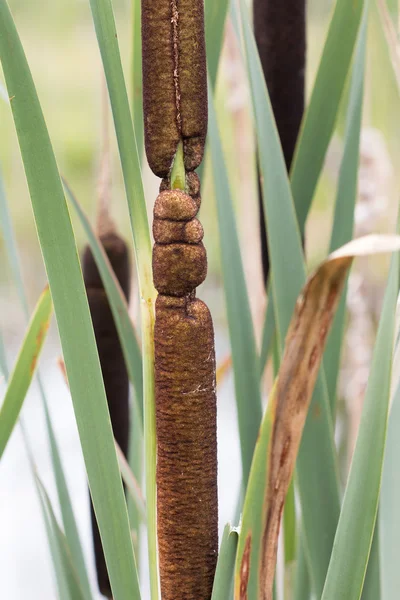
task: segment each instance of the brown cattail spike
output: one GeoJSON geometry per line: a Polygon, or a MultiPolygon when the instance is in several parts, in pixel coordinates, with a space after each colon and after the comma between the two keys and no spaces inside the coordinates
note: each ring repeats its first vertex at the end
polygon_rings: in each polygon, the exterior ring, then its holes
{"type": "Polygon", "coordinates": [[[166,177],[170,171],[179,141],[183,140],[184,163],[186,171],[191,171],[198,167],[203,157],[207,123],[207,85],[204,28],[204,15],[203,0],[142,0],[142,44],[143,66],[143,94],[146,154],[150,167],[157,176],[166,177]]]}
{"type": "MultiPolygon", "coordinates": [[[[90,248],[86,247],[83,256],[83,273],[97,345],[114,435],[124,455],[128,457],[129,423],[129,380],[122,351],[110,306],[96,265],[90,248]]],[[[127,299],[129,298],[130,278],[130,269],[128,248],[123,240],[114,232],[100,238],[109,259],[123,291],[127,299]]],[[[112,598],[112,594],[98,528],[91,502],[91,510],[92,528],[96,567],[99,590],[106,598],[112,598]]]]}
{"type": "Polygon", "coordinates": [[[156,303],[155,352],[157,435],[157,482],[158,530],[162,600],[210,600],[218,550],[217,464],[216,447],[216,405],[214,337],[211,317],[205,304],[199,300],[187,297],[173,299],[159,295],[156,303]]]}
{"type": "MultiPolygon", "coordinates": [[[[304,109],[305,80],[306,32],[306,0],[254,0],[254,28],[255,36],[277,126],[288,172],[290,170],[304,109]]],[[[265,219],[260,187],[259,193],[260,205],[260,226],[263,267],[265,282],[268,278],[269,266],[268,249],[265,234],[265,219]]]]}

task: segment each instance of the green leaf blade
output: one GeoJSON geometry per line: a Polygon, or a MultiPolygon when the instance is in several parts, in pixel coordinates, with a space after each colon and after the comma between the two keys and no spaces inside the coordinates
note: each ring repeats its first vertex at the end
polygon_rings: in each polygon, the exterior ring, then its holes
{"type": "Polygon", "coordinates": [[[363,11],[364,0],[337,0],[309,105],[306,112],[301,129],[291,172],[291,185],[300,229],[303,233],[308,213],[323,165],[326,153],[334,128],[337,114],[351,62],[363,11]],[[319,135],[314,135],[317,130],[319,135]]]}
{"type": "Polygon", "coordinates": [[[80,438],[96,515],[98,520],[115,600],[140,599],[138,580],[130,535],[127,511],[114,445],[106,398],[89,310],[73,232],[56,162],[30,71],[14,24],[6,2],[2,0],[0,4],[0,55],[11,103],[33,207],[38,232],[54,305],[80,438]]]}
{"type": "Polygon", "coordinates": [[[399,284],[399,258],[397,254],[392,258],[391,267],[374,352],[358,436],[339,521],[326,580],[321,600],[331,600],[341,597],[351,600],[360,600],[371,547],[378,505],[389,405],[390,381],[396,300],[399,284]]]}
{"type": "Polygon", "coordinates": [[[224,285],[235,382],[235,392],[238,414],[244,484],[246,484],[249,474],[254,450],[262,415],[259,373],[253,327],[243,268],[235,219],[230,193],[228,178],[221,145],[213,100],[209,93],[209,139],[213,169],[217,203],[218,221],[221,243],[221,253],[224,285]]]}
{"type": "MultiPolygon", "coordinates": [[[[261,173],[263,177],[263,199],[267,225],[273,297],[279,347],[282,348],[298,295],[305,282],[305,271],[300,234],[283,156],[256,46],[246,9],[243,2],[240,3],[243,28],[243,35],[257,132],[262,132],[258,140],[261,173]]],[[[339,482],[330,410],[324,376],[322,369],[318,377],[309,414],[306,423],[297,464],[299,487],[305,534],[304,540],[312,569],[311,578],[317,594],[322,592],[340,509],[339,482]]]]}
{"type": "Polygon", "coordinates": [[[50,290],[46,288],[39,299],[20,350],[16,363],[10,377],[3,403],[0,410],[0,459],[16,423],[29,387],[33,377],[38,359],[45,340],[52,312],[52,303],[50,290]]]}

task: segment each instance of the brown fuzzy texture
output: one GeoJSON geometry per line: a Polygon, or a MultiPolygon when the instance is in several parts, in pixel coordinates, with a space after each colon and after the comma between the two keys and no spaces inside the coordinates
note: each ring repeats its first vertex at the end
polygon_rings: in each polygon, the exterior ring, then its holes
{"type": "MultiPolygon", "coordinates": [[[[122,350],[109,303],[104,289],[90,248],[86,246],[83,256],[83,273],[101,366],[112,426],[115,437],[124,455],[128,457],[129,427],[129,380],[122,350]]],[[[114,233],[102,237],[101,240],[120,284],[127,299],[129,298],[130,278],[130,269],[128,249],[125,242],[114,233]]],[[[92,504],[90,504],[94,552],[99,591],[108,598],[112,597],[111,589],[99,532],[92,504]]]]}
{"type": "MultiPolygon", "coordinates": [[[[126,298],[129,298],[130,274],[130,262],[128,249],[123,239],[114,232],[99,237],[101,242],[110,262],[114,272],[120,284],[126,298]]],[[[96,264],[89,246],[87,246],[84,251],[82,258],[82,267],[86,289],[93,288],[104,290],[103,284],[96,264]]]]}
{"type": "Polygon", "coordinates": [[[153,234],[155,242],[159,244],[170,244],[176,242],[180,242],[190,244],[197,244],[202,241],[204,233],[201,223],[196,218],[187,222],[183,221],[178,221],[154,219],[153,224],[153,234]]]}
{"type": "Polygon", "coordinates": [[[176,105],[174,75],[174,56],[172,39],[171,12],[170,2],[166,0],[142,0],[142,48],[144,128],[146,153],[149,165],[153,172],[160,177],[166,176],[169,172],[181,135],[176,116],[176,105]]]}
{"type": "Polygon", "coordinates": [[[182,191],[175,189],[177,190],[171,190],[163,191],[158,195],[154,205],[153,214],[155,219],[166,219],[176,221],[188,221],[194,218],[198,212],[199,206],[197,202],[189,195],[182,191]]]}
{"type": "Polygon", "coordinates": [[[202,161],[207,130],[207,82],[206,59],[204,29],[204,5],[203,0],[177,0],[179,16],[179,39],[178,43],[179,53],[180,110],[182,123],[182,137],[184,141],[184,163],[187,171],[191,171],[197,168],[202,161]]]}
{"type": "Polygon", "coordinates": [[[216,397],[214,336],[211,316],[205,304],[199,300],[190,298],[171,298],[159,296],[156,302],[155,347],[155,371],[157,438],[157,487],[158,533],[162,600],[210,600],[217,558],[218,544],[217,453],[216,426],[216,397]]]}
{"type": "MultiPolygon", "coordinates": [[[[254,0],[254,28],[255,36],[277,126],[288,172],[290,169],[304,109],[305,82],[306,38],[306,0],[254,0]]],[[[267,242],[265,234],[265,219],[260,186],[259,191],[260,219],[260,226],[263,268],[265,281],[267,280],[269,271],[269,260],[267,242]]]]}
{"type": "Polygon", "coordinates": [[[167,245],[155,244],[153,248],[153,275],[154,285],[159,293],[172,296],[184,296],[190,293],[205,280],[207,272],[207,258],[205,249],[203,244],[172,243],[167,245]]]}
{"type": "Polygon", "coordinates": [[[183,139],[184,161],[186,170],[191,171],[198,167],[202,159],[207,128],[207,89],[203,0],[142,0],[142,36],[144,125],[146,154],[150,167],[157,176],[164,177],[168,176],[179,141],[183,139]]]}

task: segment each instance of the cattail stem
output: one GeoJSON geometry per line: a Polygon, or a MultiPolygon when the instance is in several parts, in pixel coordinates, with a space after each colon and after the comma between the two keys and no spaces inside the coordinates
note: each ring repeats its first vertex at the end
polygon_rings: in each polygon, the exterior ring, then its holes
{"type": "MultiPolygon", "coordinates": [[[[287,169],[290,170],[304,109],[305,82],[306,32],[306,0],[254,0],[254,31],[265,78],[282,146],[287,169]]],[[[259,188],[260,230],[262,259],[264,278],[267,283],[269,271],[269,259],[266,235],[265,219],[260,181],[259,188]]]]}

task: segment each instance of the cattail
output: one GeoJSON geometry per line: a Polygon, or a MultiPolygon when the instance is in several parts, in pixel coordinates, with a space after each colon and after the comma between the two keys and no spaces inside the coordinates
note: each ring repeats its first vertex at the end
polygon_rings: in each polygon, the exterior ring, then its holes
{"type": "Polygon", "coordinates": [[[159,293],[156,303],[155,344],[155,371],[157,438],[157,504],[161,586],[163,600],[176,598],[178,584],[180,599],[208,600],[211,596],[218,546],[218,525],[215,356],[213,327],[210,313],[206,305],[195,297],[195,287],[205,280],[207,261],[202,239],[202,228],[196,218],[198,203],[189,195],[177,190],[161,191],[154,206],[154,230],[153,274],[155,286],[159,293]]]}
{"type": "MultiPolygon", "coordinates": [[[[128,457],[129,423],[129,380],[122,350],[109,303],[95,261],[88,245],[84,251],[82,260],[84,278],[97,345],[114,436],[125,456],[128,457]]],[[[129,299],[130,281],[130,265],[128,249],[124,241],[114,232],[109,232],[99,237],[127,300],[129,299]]],[[[96,567],[99,590],[106,598],[112,598],[111,589],[99,532],[93,507],[91,502],[91,513],[93,540],[96,567]]]]}
{"type": "Polygon", "coordinates": [[[142,0],[143,82],[145,144],[149,164],[154,173],[163,178],[154,208],[153,234],[155,242],[153,250],[153,280],[158,293],[154,336],[155,350],[155,380],[157,447],[157,511],[161,593],[163,600],[210,600],[218,552],[218,520],[215,355],[213,323],[207,306],[195,297],[196,287],[204,281],[207,271],[207,258],[203,242],[203,229],[196,216],[200,207],[200,181],[194,171],[202,161],[207,127],[207,90],[203,0],[142,0]],[[182,172],[178,180],[185,190],[171,189],[171,170],[176,159],[182,172]],[[181,143],[184,157],[178,150],[181,143]],[[185,185],[181,175],[185,170],[185,185]]]}
{"type": "MultiPolygon", "coordinates": [[[[287,169],[290,170],[304,109],[306,37],[306,0],[254,0],[254,31],[263,70],[282,146],[287,169]]],[[[259,193],[261,248],[264,277],[267,282],[269,270],[269,260],[267,242],[265,235],[265,218],[260,185],[259,193]]]]}
{"type": "Polygon", "coordinates": [[[143,88],[144,121],[146,154],[151,170],[160,177],[168,176],[179,142],[183,140],[184,159],[185,169],[192,172],[202,161],[207,125],[207,88],[204,27],[204,12],[202,0],[142,0],[143,88]]]}

